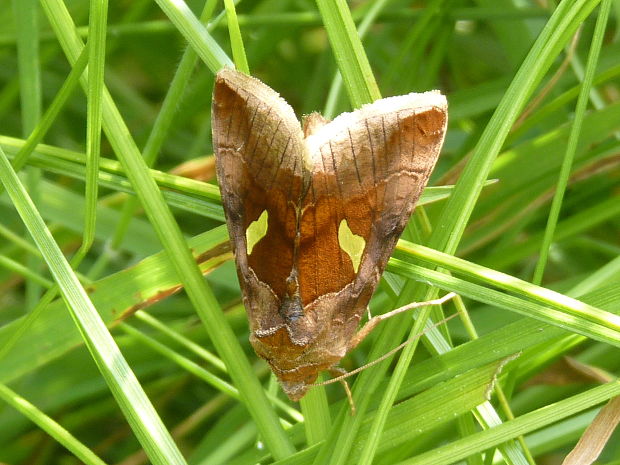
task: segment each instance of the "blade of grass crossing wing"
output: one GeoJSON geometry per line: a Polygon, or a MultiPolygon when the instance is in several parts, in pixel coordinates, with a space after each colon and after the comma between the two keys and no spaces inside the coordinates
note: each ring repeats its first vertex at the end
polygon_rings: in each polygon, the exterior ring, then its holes
{"type": "MultiPolygon", "coordinates": [[[[480,192],[479,187],[485,179],[494,157],[482,161],[486,168],[485,178],[480,177],[472,184],[467,183],[480,174],[479,160],[472,158],[447,205],[442,213],[441,220],[445,222],[432,237],[431,242],[436,248],[445,247],[448,253],[453,253],[474,205],[476,199],[480,192]],[[459,186],[470,195],[468,204],[463,204],[467,197],[460,198],[457,193],[459,186]],[[458,215],[453,212],[445,214],[453,203],[460,203],[458,215]],[[476,166],[476,171],[467,175],[469,168],[476,166]],[[459,232],[455,235],[454,230],[459,232]]],[[[564,27],[557,26],[561,32],[569,29],[571,25],[566,23],[566,17],[560,16],[561,7],[559,7],[529,54],[511,87],[517,89],[523,78],[524,94],[532,92],[555,56],[548,51],[559,52],[562,38],[568,39],[568,35],[557,37],[556,22],[564,27]],[[536,63],[538,74],[535,79],[531,77],[532,67],[527,60],[536,63]],[[550,33],[549,40],[545,35],[545,30],[550,33]]],[[[381,414],[376,416],[373,428],[378,439],[387,415],[387,410],[394,400],[414,353],[416,347],[415,343],[404,348],[380,407],[381,414]]],[[[510,444],[504,447],[503,452],[504,456],[514,463],[528,463],[516,447],[510,444]]],[[[495,152],[497,154],[509,129],[509,117],[502,121],[499,117],[498,125],[503,128],[503,139],[493,139],[495,152]]],[[[411,332],[417,334],[422,330],[425,319],[430,315],[430,309],[423,309],[411,332]]],[[[504,99],[506,115],[512,110],[514,114],[510,118],[516,118],[517,113],[514,109],[514,101],[506,99],[510,96],[510,87],[504,99]]],[[[489,409],[478,411],[482,418],[486,418],[487,425],[496,423],[492,417],[488,417],[489,409]]],[[[421,300],[431,300],[437,296],[437,289],[431,289],[421,300]]],[[[372,457],[376,448],[377,439],[374,444],[367,444],[368,456],[372,457]]],[[[486,154],[478,152],[481,159],[486,154]]],[[[489,133],[490,139],[497,133],[489,133]]],[[[496,115],[500,114],[501,103],[496,115]]]]}
{"type": "MultiPolygon", "coordinates": [[[[295,451],[279,422],[276,414],[267,399],[240,345],[222,313],[219,303],[203,277],[178,226],[155,183],[109,92],[104,91],[103,110],[103,125],[107,136],[142,204],[151,223],[168,254],[189,298],[204,324],[218,352],[225,362],[246,406],[254,418],[266,444],[276,458],[283,458],[295,451]]],[[[75,25],[61,0],[43,0],[42,6],[69,60],[74,62],[83,44],[75,32],[75,25]]],[[[175,11],[166,13],[181,15],[181,31],[185,34],[197,34],[188,39],[192,45],[200,43],[199,56],[207,50],[212,60],[210,65],[218,68],[225,63],[217,58],[222,50],[207,33],[183,2],[177,2],[173,5],[160,0],[161,4],[175,11]],[[198,24],[196,31],[193,22],[198,24]]],[[[180,19],[175,15],[173,21],[180,19]]],[[[88,76],[84,76],[84,85],[88,76]]]]}

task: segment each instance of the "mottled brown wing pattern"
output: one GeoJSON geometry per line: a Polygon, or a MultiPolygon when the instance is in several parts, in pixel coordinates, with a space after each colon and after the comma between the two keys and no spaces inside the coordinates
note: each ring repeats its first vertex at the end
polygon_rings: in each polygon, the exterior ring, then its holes
{"type": "Polygon", "coordinates": [[[297,208],[303,191],[304,181],[309,175],[299,160],[304,140],[299,123],[291,107],[274,91],[256,79],[230,69],[223,69],[216,77],[213,102],[213,133],[219,183],[232,243],[251,321],[257,321],[254,330],[281,325],[273,310],[257,302],[266,299],[275,303],[286,294],[286,281],[293,266],[294,243],[297,229],[297,208]],[[246,231],[249,225],[258,220],[263,211],[268,211],[268,234],[255,244],[251,254],[247,253],[246,231]]]}
{"type": "Polygon", "coordinates": [[[308,135],[306,142],[313,163],[311,187],[303,202],[301,225],[300,272],[300,285],[304,303],[337,291],[350,284],[350,302],[340,302],[339,314],[343,311],[342,305],[358,317],[368,302],[360,297],[372,294],[396,242],[403,230],[437,160],[447,123],[445,98],[435,91],[383,99],[351,113],[346,113],[308,135]],[[348,254],[344,252],[339,240],[338,230],[342,220],[346,220],[351,232],[365,239],[365,245],[357,273],[348,254]]]}
{"type": "Polygon", "coordinates": [[[413,94],[380,100],[327,122],[315,114],[306,119],[302,130],[290,106],[264,83],[232,70],[221,70],[216,79],[213,109],[213,130],[219,182],[251,328],[250,340],[257,353],[268,361],[290,399],[296,400],[303,396],[320,371],[332,367],[345,355],[395,244],[403,230],[437,160],[445,132],[447,117],[446,100],[437,92],[413,94]],[[265,211],[269,214],[264,234],[254,245],[245,234],[265,211]]]}

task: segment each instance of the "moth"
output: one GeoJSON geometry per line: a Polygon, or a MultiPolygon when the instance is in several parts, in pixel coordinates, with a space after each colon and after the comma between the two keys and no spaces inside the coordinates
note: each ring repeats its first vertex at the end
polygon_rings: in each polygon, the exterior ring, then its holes
{"type": "Polygon", "coordinates": [[[217,74],[213,93],[212,128],[218,180],[244,301],[250,324],[250,341],[257,354],[267,361],[290,400],[300,400],[322,371],[330,369],[369,332],[357,327],[390,256],[438,159],[447,126],[447,103],[445,97],[436,91],[384,98],[328,121],[317,113],[307,116],[301,126],[291,107],[279,94],[257,79],[226,67],[217,74]]]}

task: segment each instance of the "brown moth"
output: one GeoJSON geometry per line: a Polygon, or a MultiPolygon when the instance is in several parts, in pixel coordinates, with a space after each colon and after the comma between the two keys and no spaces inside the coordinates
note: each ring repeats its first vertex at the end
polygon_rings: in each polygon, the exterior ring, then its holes
{"type": "Polygon", "coordinates": [[[231,69],[223,69],[216,75],[212,113],[213,138],[218,178],[244,300],[250,323],[250,341],[257,354],[268,362],[290,400],[300,400],[321,371],[330,369],[370,331],[358,330],[358,325],[396,243],[408,220],[437,160],[444,138],[447,121],[446,98],[437,91],[381,99],[350,113],[344,113],[329,122],[316,113],[309,115],[301,127],[292,108],[273,90],[259,80],[231,69]]]}

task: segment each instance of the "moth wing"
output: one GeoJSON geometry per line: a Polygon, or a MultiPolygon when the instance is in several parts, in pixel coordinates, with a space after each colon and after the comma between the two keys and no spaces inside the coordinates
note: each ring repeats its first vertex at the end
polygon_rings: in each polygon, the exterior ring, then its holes
{"type": "Polygon", "coordinates": [[[212,116],[214,149],[217,160],[217,174],[241,284],[244,288],[247,308],[259,328],[277,326],[277,322],[269,321],[271,308],[285,293],[286,279],[293,266],[294,242],[297,228],[296,209],[303,191],[304,181],[309,175],[302,162],[303,135],[298,121],[292,109],[275,91],[256,79],[231,69],[223,69],[217,74],[214,89],[212,116]]]}
{"type": "Polygon", "coordinates": [[[436,91],[381,99],[354,112],[343,114],[306,137],[306,145],[313,164],[312,183],[304,202],[301,223],[300,272],[300,286],[304,304],[347,288],[336,305],[343,314],[360,316],[372,295],[389,257],[423,190],[438,158],[444,137],[447,123],[447,105],[445,97],[436,91]]]}

